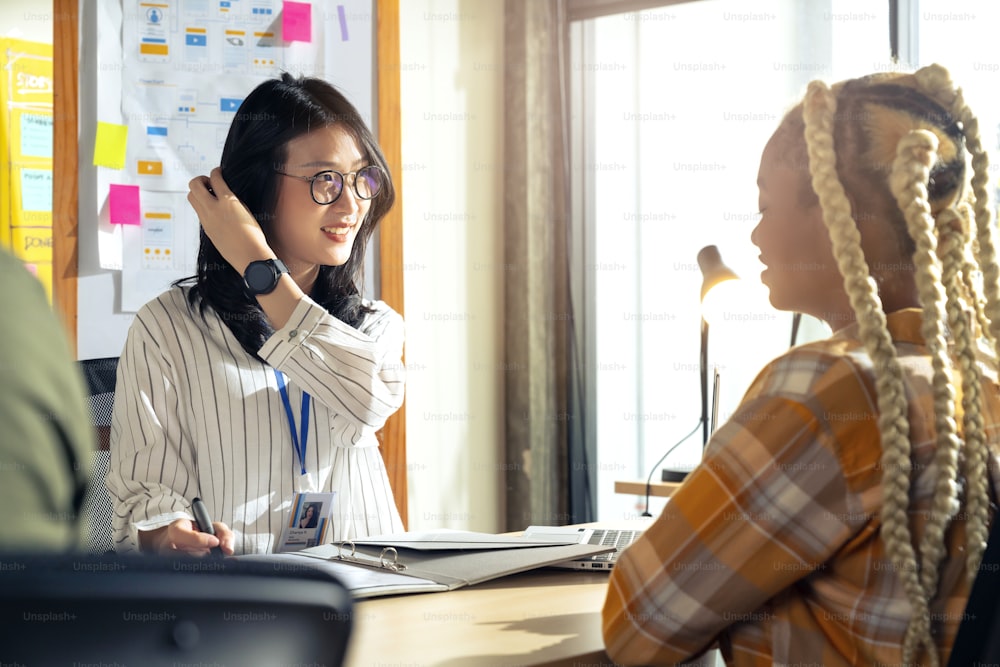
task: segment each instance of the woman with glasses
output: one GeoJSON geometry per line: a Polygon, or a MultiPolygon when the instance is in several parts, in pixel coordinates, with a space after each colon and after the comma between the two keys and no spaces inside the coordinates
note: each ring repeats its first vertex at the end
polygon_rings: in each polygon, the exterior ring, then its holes
{"type": "Polygon", "coordinates": [[[263,553],[274,551],[300,493],[334,493],[328,541],[403,530],[375,434],[403,402],[403,319],[383,302],[364,300],[357,289],[368,239],[395,199],[384,155],[356,109],[336,89],[321,80],[283,75],[252,90],[236,113],[223,150],[221,167],[191,181],[188,198],[202,224],[197,275],[179,282],[142,308],[130,329],[119,365],[108,486],[116,500],[115,525],[118,550],[204,553],[218,545],[226,553],[263,553]],[[215,522],[216,537],[197,531],[189,504],[199,496],[215,522]]]}

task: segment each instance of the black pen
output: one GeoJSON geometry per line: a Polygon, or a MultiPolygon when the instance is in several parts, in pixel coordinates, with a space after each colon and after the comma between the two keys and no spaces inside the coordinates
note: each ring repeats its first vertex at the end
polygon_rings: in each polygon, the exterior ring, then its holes
{"type": "MultiPolygon", "coordinates": [[[[196,525],[199,531],[214,536],[216,535],[212,521],[202,500],[196,497],[192,502],[192,510],[195,517],[196,525]]],[[[210,549],[211,554],[221,556],[223,553],[220,545],[210,549]]]]}

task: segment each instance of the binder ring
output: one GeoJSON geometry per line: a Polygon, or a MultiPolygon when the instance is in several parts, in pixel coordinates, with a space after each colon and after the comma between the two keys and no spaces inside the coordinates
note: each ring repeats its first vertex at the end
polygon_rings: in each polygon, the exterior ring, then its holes
{"type": "Polygon", "coordinates": [[[406,565],[398,562],[398,553],[395,547],[389,546],[383,549],[379,557],[379,562],[381,567],[393,571],[400,571],[406,569],[406,565]],[[392,556],[392,561],[387,559],[387,555],[390,551],[392,556]]]}
{"type": "Polygon", "coordinates": [[[343,560],[350,558],[354,558],[356,554],[356,546],[352,540],[346,540],[341,542],[338,546],[338,559],[343,560]],[[343,553],[343,549],[345,545],[350,545],[351,552],[349,556],[345,556],[343,553]]]}

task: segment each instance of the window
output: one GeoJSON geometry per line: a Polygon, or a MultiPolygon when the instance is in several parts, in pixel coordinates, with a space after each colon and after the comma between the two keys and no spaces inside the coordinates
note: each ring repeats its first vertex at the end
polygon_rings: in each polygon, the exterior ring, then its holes
{"type": "Polygon", "coordinates": [[[1000,163],[1000,143],[998,139],[998,123],[1000,119],[1000,54],[995,47],[995,27],[1000,19],[1000,5],[969,0],[923,0],[911,14],[914,36],[910,41],[908,59],[916,67],[936,62],[946,66],[952,74],[953,80],[962,86],[966,100],[979,119],[979,126],[985,148],[989,151],[993,169],[1000,163]]]}
{"type": "MultiPolygon", "coordinates": [[[[737,0],[703,0],[573,22],[571,32],[572,163],[576,253],[585,368],[588,450],[597,462],[591,487],[597,489],[596,518],[604,520],[634,516],[643,509],[644,499],[613,494],[615,480],[659,478],[661,467],[691,468],[700,460],[702,440],[699,428],[659,466],[656,460],[698,425],[700,413],[699,343],[701,274],[695,256],[703,246],[718,245],[724,262],[751,286],[758,285],[760,266],[749,235],[757,220],[756,175],[761,151],[786,110],[800,99],[810,79],[838,80],[867,73],[921,65],[936,59],[950,67],[979,114],[996,108],[994,89],[1000,65],[989,31],[1000,14],[973,0],[902,3],[901,65],[890,61],[890,4],[855,0],[744,2],[737,0]]],[[[730,415],[759,368],[790,345],[791,315],[773,310],[761,290],[710,327],[709,366],[720,369],[720,420],[730,415]]],[[[814,320],[803,323],[797,342],[828,335],[826,326],[814,320]]],[[[996,121],[981,121],[988,148],[996,148],[996,121]]],[[[656,515],[664,502],[652,500],[650,511],[656,515]]]]}

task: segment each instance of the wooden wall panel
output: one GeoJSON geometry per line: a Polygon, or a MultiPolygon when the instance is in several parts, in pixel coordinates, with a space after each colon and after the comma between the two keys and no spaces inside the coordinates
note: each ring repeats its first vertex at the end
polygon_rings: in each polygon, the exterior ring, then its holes
{"type": "Polygon", "coordinates": [[[53,0],[53,86],[53,182],[60,185],[54,189],[52,206],[53,264],[53,297],[54,307],[67,328],[68,338],[75,354],[77,333],[78,215],[78,80],[78,27],[79,23],[78,0],[53,0]]]}
{"type": "MultiPolygon", "coordinates": [[[[396,204],[380,224],[380,298],[398,312],[403,315],[402,188],[402,176],[400,98],[399,0],[376,0],[376,38],[377,124],[378,139],[391,170],[396,192],[396,204]]],[[[382,453],[400,515],[407,526],[407,476],[404,405],[387,422],[381,433],[382,453]]]]}

